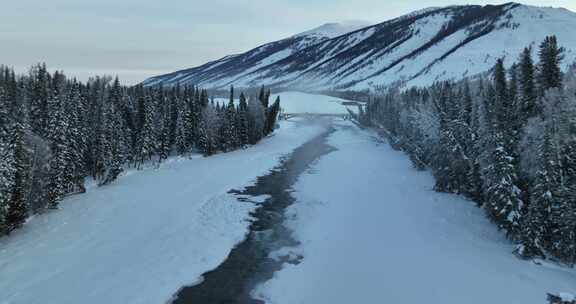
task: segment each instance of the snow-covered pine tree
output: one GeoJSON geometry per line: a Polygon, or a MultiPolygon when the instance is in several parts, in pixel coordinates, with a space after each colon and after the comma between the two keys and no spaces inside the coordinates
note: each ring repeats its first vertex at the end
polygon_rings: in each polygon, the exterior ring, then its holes
{"type": "Polygon", "coordinates": [[[465,158],[463,148],[455,134],[459,125],[457,114],[459,110],[459,106],[456,102],[456,97],[450,83],[443,83],[433,87],[433,95],[432,99],[439,118],[439,124],[440,136],[439,143],[436,147],[431,165],[434,169],[436,179],[435,190],[443,192],[459,193],[460,183],[466,180],[464,175],[467,171],[465,168],[465,158]]]}
{"type": "Polygon", "coordinates": [[[30,103],[30,117],[32,132],[40,136],[46,136],[49,118],[48,100],[51,94],[50,85],[51,78],[46,68],[46,64],[40,64],[33,67],[30,71],[29,81],[31,89],[29,93],[30,103]]]}
{"type": "Polygon", "coordinates": [[[143,96],[139,99],[138,115],[140,123],[136,149],[136,155],[135,161],[137,162],[136,167],[140,169],[145,161],[151,160],[156,150],[157,131],[154,127],[154,113],[153,111],[154,107],[152,98],[149,92],[145,91],[143,96]]]}
{"type": "Polygon", "coordinates": [[[553,222],[557,224],[554,231],[552,231],[552,253],[562,261],[573,267],[576,262],[576,187],[574,183],[567,183],[561,190],[559,195],[560,203],[555,205],[552,209],[552,216],[553,222]]]}
{"type": "Polygon", "coordinates": [[[263,85],[260,89],[258,97],[258,99],[261,103],[263,108],[266,109],[268,108],[269,104],[270,91],[267,91],[263,85]]]}
{"type": "Polygon", "coordinates": [[[218,114],[215,108],[211,105],[207,105],[204,109],[201,122],[200,121],[199,136],[199,144],[198,149],[206,156],[214,155],[217,151],[218,145],[218,131],[220,126],[218,119],[218,114]]]}
{"type": "Polygon", "coordinates": [[[239,141],[240,145],[244,146],[249,144],[249,133],[248,110],[248,106],[245,95],[242,92],[239,99],[239,104],[237,112],[238,112],[237,119],[237,124],[239,141]]]}
{"type": "Polygon", "coordinates": [[[508,97],[511,102],[511,103],[515,103],[519,93],[519,67],[517,63],[514,63],[508,70],[509,77],[508,96],[508,97]]]}
{"type": "Polygon", "coordinates": [[[263,137],[266,117],[264,108],[261,101],[260,101],[255,98],[250,98],[248,102],[248,135],[250,144],[255,144],[263,137]]]}
{"type": "Polygon", "coordinates": [[[25,148],[24,131],[23,125],[18,122],[13,122],[11,131],[13,141],[11,145],[13,149],[14,172],[12,189],[9,197],[10,201],[7,209],[5,218],[7,226],[9,232],[21,227],[24,223],[28,216],[30,211],[30,207],[28,203],[27,193],[28,191],[27,186],[29,185],[30,161],[28,153],[25,148]]]}
{"type": "Polygon", "coordinates": [[[561,88],[562,84],[562,73],[560,68],[560,64],[564,57],[565,49],[558,46],[558,44],[556,36],[549,36],[540,44],[539,53],[538,80],[540,95],[543,96],[548,89],[555,88],[561,88]]]}
{"type": "Polygon", "coordinates": [[[565,263],[574,264],[576,242],[575,244],[574,239],[576,216],[575,212],[576,208],[576,187],[574,183],[576,180],[574,162],[576,152],[572,149],[576,146],[576,122],[574,118],[576,114],[576,92],[575,88],[569,86],[559,89],[553,88],[548,90],[544,99],[544,115],[547,119],[548,127],[553,136],[553,158],[558,164],[558,179],[556,195],[557,199],[551,207],[550,218],[551,225],[549,251],[556,257],[560,258],[565,263]]]}
{"type": "Polygon", "coordinates": [[[502,58],[499,58],[495,64],[493,73],[495,94],[494,99],[494,120],[495,128],[501,130],[505,146],[508,153],[511,153],[514,144],[512,131],[513,127],[513,113],[515,109],[510,94],[510,87],[506,76],[507,72],[504,66],[504,62],[502,58]]]}
{"type": "Polygon", "coordinates": [[[170,142],[170,131],[171,125],[170,116],[167,110],[161,118],[161,127],[160,131],[158,135],[159,139],[158,140],[158,149],[159,163],[165,161],[170,155],[172,148],[170,142]]]}
{"type": "Polygon", "coordinates": [[[169,146],[171,147],[171,151],[174,150],[176,139],[176,124],[178,116],[179,99],[179,95],[180,87],[175,87],[171,89],[169,97],[168,114],[168,130],[169,146]]]}
{"type": "Polygon", "coordinates": [[[231,151],[235,149],[239,146],[239,140],[237,131],[238,129],[236,125],[236,109],[233,101],[229,101],[229,102],[222,117],[223,118],[222,125],[223,132],[222,137],[222,146],[224,152],[231,151]]]}
{"type": "MultiPolygon", "coordinates": [[[[15,185],[16,163],[15,156],[14,135],[10,127],[11,123],[8,116],[6,107],[0,107],[0,159],[2,160],[0,163],[0,235],[10,231],[10,224],[8,221],[8,213],[12,198],[11,194],[15,185]]],[[[0,105],[5,105],[7,100],[6,101],[5,91],[0,86],[0,105]]]]}
{"type": "Polygon", "coordinates": [[[496,112],[492,116],[492,131],[490,135],[493,147],[494,147],[489,156],[489,164],[486,170],[486,190],[485,197],[487,200],[485,204],[485,208],[492,220],[502,229],[506,230],[509,237],[514,238],[518,236],[523,204],[521,199],[522,195],[520,188],[517,186],[518,178],[514,155],[512,151],[515,142],[511,130],[511,114],[514,108],[509,95],[506,73],[502,59],[498,59],[494,69],[494,108],[496,112]]]}
{"type": "Polygon", "coordinates": [[[103,167],[104,171],[99,183],[100,186],[109,184],[115,180],[124,170],[123,165],[128,153],[125,143],[128,139],[123,130],[125,130],[120,111],[120,107],[123,102],[123,92],[117,77],[112,86],[108,97],[103,106],[101,134],[101,148],[103,160],[103,167]]]}
{"type": "Polygon", "coordinates": [[[496,148],[492,151],[491,160],[491,164],[486,170],[486,175],[488,187],[485,195],[486,199],[485,208],[491,219],[502,229],[506,230],[509,237],[513,238],[518,235],[523,203],[521,199],[521,195],[520,190],[515,183],[517,179],[512,157],[507,153],[504,145],[505,141],[501,132],[497,131],[493,135],[493,140],[496,148]]]}
{"type": "Polygon", "coordinates": [[[525,125],[528,119],[536,116],[538,112],[537,105],[537,95],[535,83],[535,71],[532,56],[532,49],[528,47],[524,49],[520,58],[519,68],[520,72],[520,77],[519,81],[521,105],[519,108],[522,118],[522,125],[525,125]]]}
{"type": "Polygon", "coordinates": [[[266,120],[266,124],[265,135],[267,135],[273,132],[276,126],[277,120],[279,114],[280,108],[280,96],[277,96],[275,102],[270,106],[266,112],[267,115],[266,120]]]}
{"type": "Polygon", "coordinates": [[[85,125],[84,116],[86,112],[85,101],[83,98],[81,90],[81,86],[78,82],[74,81],[69,85],[71,86],[68,98],[69,101],[66,105],[66,110],[69,123],[69,132],[68,137],[71,139],[69,143],[71,162],[70,164],[72,169],[73,177],[72,183],[75,189],[72,191],[81,192],[85,192],[84,179],[87,173],[86,170],[86,162],[85,158],[87,151],[87,126],[85,125]]]}
{"type": "Polygon", "coordinates": [[[186,117],[187,107],[183,102],[179,102],[178,110],[178,114],[176,120],[176,133],[175,142],[176,152],[180,155],[184,155],[188,153],[191,149],[190,142],[187,135],[188,133],[186,127],[186,117]]]}
{"type": "Polygon", "coordinates": [[[200,135],[199,130],[201,118],[201,111],[202,107],[201,102],[202,101],[194,99],[191,95],[195,95],[194,91],[187,90],[187,94],[191,94],[186,97],[184,102],[182,111],[183,115],[183,132],[186,144],[187,152],[190,152],[194,146],[194,145],[198,144],[200,135]]]}
{"type": "Polygon", "coordinates": [[[561,177],[561,171],[560,164],[556,158],[555,145],[552,137],[551,130],[547,130],[540,148],[541,153],[539,156],[541,166],[537,173],[537,177],[533,183],[530,195],[530,200],[525,217],[522,221],[522,241],[521,246],[518,251],[521,255],[528,258],[545,256],[545,249],[550,247],[551,218],[552,206],[556,204],[558,192],[558,187],[561,177]]]}
{"type": "Polygon", "coordinates": [[[477,135],[477,124],[473,121],[477,120],[477,114],[474,108],[474,102],[471,95],[469,82],[465,79],[463,86],[460,90],[459,98],[462,104],[460,108],[460,112],[458,116],[456,127],[456,136],[461,144],[463,151],[465,167],[465,176],[461,182],[460,191],[469,197],[476,199],[480,198],[481,186],[481,179],[478,158],[479,154],[475,142],[477,135]]]}
{"type": "Polygon", "coordinates": [[[62,92],[54,96],[51,104],[53,112],[50,119],[49,128],[50,132],[48,138],[51,143],[51,147],[52,157],[50,163],[50,173],[51,177],[48,183],[47,194],[47,201],[48,208],[54,209],[58,207],[59,203],[70,190],[73,180],[73,176],[69,169],[72,165],[72,161],[69,144],[72,139],[69,136],[69,122],[65,106],[66,101],[65,96],[62,92]]]}

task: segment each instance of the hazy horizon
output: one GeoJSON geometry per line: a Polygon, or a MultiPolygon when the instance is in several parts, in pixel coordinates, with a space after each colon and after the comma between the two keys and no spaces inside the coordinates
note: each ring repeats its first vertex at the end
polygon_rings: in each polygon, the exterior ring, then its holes
{"type": "MultiPolygon", "coordinates": [[[[241,3],[230,0],[213,0],[209,3],[196,4],[181,0],[175,0],[168,3],[149,0],[125,0],[121,3],[111,0],[88,0],[80,2],[73,0],[56,0],[48,2],[37,0],[21,0],[3,4],[0,17],[3,21],[0,27],[0,63],[14,68],[19,72],[25,72],[31,65],[44,61],[50,69],[64,70],[70,76],[85,80],[90,76],[105,74],[119,76],[125,84],[134,84],[152,76],[199,65],[231,54],[240,53],[262,44],[284,38],[316,27],[326,23],[356,20],[379,23],[412,11],[427,7],[460,4],[500,4],[510,1],[460,1],[444,0],[428,1],[410,0],[385,4],[375,0],[357,0],[352,8],[345,0],[325,0],[313,1],[295,0],[288,3],[279,1],[252,0],[241,3]]],[[[560,7],[576,11],[576,2],[572,0],[546,0],[542,1],[522,1],[523,4],[560,7]]]]}

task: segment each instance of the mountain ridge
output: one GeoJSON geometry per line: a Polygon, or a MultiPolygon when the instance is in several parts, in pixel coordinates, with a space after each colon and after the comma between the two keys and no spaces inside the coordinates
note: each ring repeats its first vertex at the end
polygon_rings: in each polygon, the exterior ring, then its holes
{"type": "Polygon", "coordinates": [[[488,71],[497,58],[504,57],[507,64],[511,64],[524,47],[538,43],[547,35],[557,35],[560,43],[567,48],[565,64],[576,60],[576,39],[570,32],[570,28],[576,28],[576,13],[563,9],[530,6],[512,2],[500,5],[462,5],[427,8],[370,26],[356,29],[342,35],[317,37],[313,35],[294,36],[264,45],[229,59],[223,58],[198,67],[148,79],[143,85],[159,85],[194,84],[209,88],[223,88],[231,85],[246,87],[265,85],[271,87],[307,90],[372,90],[395,85],[414,86],[424,86],[440,80],[457,79],[488,71]]]}

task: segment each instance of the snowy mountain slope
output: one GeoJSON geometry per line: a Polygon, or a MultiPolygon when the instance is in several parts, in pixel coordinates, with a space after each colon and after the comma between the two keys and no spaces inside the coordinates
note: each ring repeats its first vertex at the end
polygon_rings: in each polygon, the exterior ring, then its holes
{"type": "Polygon", "coordinates": [[[314,36],[321,38],[334,38],[354,31],[362,28],[370,26],[370,24],[366,22],[362,21],[347,21],[349,22],[332,23],[328,23],[314,29],[300,33],[293,37],[309,36],[307,37],[314,36]]]}
{"type": "Polygon", "coordinates": [[[537,7],[511,3],[502,5],[474,6],[455,6],[425,9],[382,23],[364,28],[342,35],[327,35],[315,40],[316,35],[295,36],[272,44],[273,52],[265,51],[267,58],[260,58],[253,62],[239,58],[252,58],[252,52],[263,55],[262,47],[238,56],[225,58],[198,68],[152,78],[146,81],[146,85],[196,84],[209,88],[222,88],[233,84],[240,87],[258,86],[262,85],[309,90],[346,89],[361,90],[401,83],[408,85],[427,85],[439,80],[455,79],[488,71],[498,57],[504,57],[509,66],[525,46],[536,45],[548,35],[557,35],[561,45],[567,48],[565,64],[572,63],[576,58],[576,37],[571,29],[576,28],[576,13],[563,9],[537,7]],[[308,43],[300,42],[305,36],[308,43]]]}
{"type": "Polygon", "coordinates": [[[151,78],[145,81],[145,85],[174,85],[178,83],[187,84],[211,84],[211,86],[225,86],[254,71],[277,62],[299,51],[315,44],[367,26],[369,24],[358,21],[356,22],[332,23],[325,24],[319,27],[293,36],[279,41],[268,43],[242,54],[227,56],[223,58],[203,65],[198,67],[156,77],[151,78]]]}

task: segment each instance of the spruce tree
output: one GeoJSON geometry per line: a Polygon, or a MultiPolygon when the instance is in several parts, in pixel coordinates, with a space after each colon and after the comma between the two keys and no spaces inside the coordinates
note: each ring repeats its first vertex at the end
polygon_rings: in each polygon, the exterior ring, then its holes
{"type": "Polygon", "coordinates": [[[203,112],[202,119],[200,123],[199,132],[199,144],[198,149],[206,156],[214,155],[217,151],[218,145],[218,131],[220,126],[218,119],[218,115],[215,108],[211,105],[207,105],[203,112]]]}
{"type": "Polygon", "coordinates": [[[186,110],[184,109],[185,105],[180,103],[178,111],[178,115],[176,119],[176,135],[175,142],[176,152],[180,155],[184,155],[190,151],[191,147],[190,145],[191,143],[188,139],[188,132],[186,128],[185,120],[185,116],[186,110]]]}
{"type": "Polygon", "coordinates": [[[236,125],[236,109],[233,101],[230,101],[224,112],[222,126],[223,132],[222,136],[223,144],[223,151],[228,152],[226,151],[231,151],[235,149],[239,146],[238,129],[236,125]]]}
{"type": "Polygon", "coordinates": [[[127,157],[127,150],[125,147],[126,135],[122,132],[125,128],[121,118],[120,107],[123,97],[123,93],[117,77],[110,90],[109,98],[103,106],[102,124],[101,131],[101,142],[100,140],[102,154],[103,174],[98,185],[107,185],[114,181],[124,170],[123,165],[124,161],[127,157]]]}
{"type": "Polygon", "coordinates": [[[153,102],[149,92],[146,92],[142,99],[140,101],[139,111],[140,123],[140,131],[138,135],[136,158],[136,166],[139,170],[145,161],[151,160],[156,150],[157,131],[154,127],[153,114],[153,102]]]}
{"type": "Polygon", "coordinates": [[[5,219],[7,224],[8,232],[19,228],[23,225],[29,214],[29,207],[26,195],[29,178],[30,164],[29,155],[25,148],[24,133],[24,129],[20,123],[15,123],[13,130],[13,143],[12,143],[14,155],[13,159],[14,161],[13,183],[11,191],[10,200],[6,213],[5,219]]]}
{"type": "Polygon", "coordinates": [[[525,124],[528,119],[536,116],[538,112],[537,105],[537,99],[534,75],[534,65],[532,57],[532,48],[525,48],[521,56],[519,65],[520,75],[519,83],[520,83],[521,106],[519,110],[521,111],[523,124],[525,124]]]}
{"type": "Polygon", "coordinates": [[[249,134],[248,111],[248,106],[245,95],[241,92],[240,100],[238,108],[237,123],[239,142],[242,146],[249,144],[249,134]]]}
{"type": "MultiPolygon", "coordinates": [[[[12,196],[11,194],[15,184],[14,178],[16,173],[16,161],[14,157],[15,153],[14,141],[13,137],[14,135],[12,131],[9,127],[11,123],[7,117],[6,108],[0,108],[0,159],[3,159],[0,163],[0,235],[10,231],[10,224],[8,218],[9,207],[12,201],[12,196]]],[[[0,92],[0,99],[3,99],[4,92],[0,92]]]]}
{"type": "Polygon", "coordinates": [[[266,125],[265,134],[267,135],[273,132],[276,125],[276,124],[280,109],[280,96],[277,96],[277,97],[274,103],[269,108],[266,113],[267,114],[266,121],[266,125]]]}
{"type": "Polygon", "coordinates": [[[201,118],[201,112],[199,112],[203,107],[198,103],[201,101],[194,101],[190,98],[187,98],[182,111],[183,116],[182,118],[183,136],[185,140],[185,148],[189,153],[193,146],[198,143],[199,135],[198,131],[201,118]]]}
{"type": "Polygon", "coordinates": [[[82,96],[81,85],[74,80],[71,84],[68,100],[71,100],[65,105],[68,116],[69,130],[68,138],[70,138],[69,147],[71,160],[70,164],[73,175],[73,180],[72,182],[76,191],[81,193],[85,192],[84,179],[87,173],[86,170],[86,162],[85,158],[87,153],[87,127],[85,124],[84,117],[86,110],[85,105],[85,101],[82,96]]]}
{"type": "Polygon", "coordinates": [[[64,107],[65,102],[64,97],[60,95],[55,97],[54,105],[54,113],[51,118],[49,127],[50,131],[49,138],[51,142],[51,146],[52,158],[50,162],[50,173],[51,177],[48,184],[47,196],[48,202],[48,208],[54,209],[57,208],[59,203],[69,191],[72,180],[72,174],[69,170],[72,161],[69,146],[70,138],[68,137],[69,133],[69,123],[66,116],[67,114],[64,107]]]}
{"type": "Polygon", "coordinates": [[[503,137],[499,130],[494,135],[495,148],[491,156],[491,164],[487,169],[488,187],[486,195],[487,201],[485,208],[492,219],[501,229],[505,229],[509,236],[513,238],[518,235],[523,205],[520,190],[516,185],[517,178],[512,159],[505,149],[503,137]]]}
{"type": "Polygon", "coordinates": [[[30,80],[32,88],[30,92],[30,115],[32,126],[32,132],[38,135],[43,136],[47,135],[47,130],[49,119],[48,99],[50,98],[50,75],[47,71],[45,63],[34,67],[31,71],[30,80]]]}
{"type": "Polygon", "coordinates": [[[500,128],[505,129],[508,127],[511,107],[511,102],[509,94],[508,85],[506,75],[506,70],[504,67],[503,59],[499,58],[494,68],[494,78],[495,100],[494,109],[496,114],[495,118],[496,118],[495,124],[500,128]]]}
{"type": "Polygon", "coordinates": [[[522,222],[522,246],[519,252],[525,257],[544,257],[545,248],[549,248],[550,244],[551,220],[551,215],[552,209],[558,199],[558,187],[561,178],[560,165],[556,157],[555,146],[552,137],[551,130],[547,130],[545,134],[544,141],[540,149],[541,153],[539,157],[540,161],[541,167],[538,171],[536,179],[532,185],[531,198],[525,218],[522,222]]]}
{"type": "Polygon", "coordinates": [[[261,102],[252,97],[248,102],[248,136],[250,144],[255,144],[262,138],[264,134],[265,122],[266,121],[265,110],[261,102]]]}
{"type": "Polygon", "coordinates": [[[549,36],[540,44],[539,55],[540,60],[538,68],[538,79],[540,94],[542,97],[546,91],[552,88],[561,88],[562,84],[562,73],[560,68],[560,64],[564,57],[565,49],[558,46],[557,40],[556,36],[549,36]]]}
{"type": "Polygon", "coordinates": [[[162,120],[161,130],[159,134],[158,152],[159,158],[159,163],[163,162],[164,160],[168,159],[171,151],[170,136],[170,128],[171,122],[169,118],[166,113],[162,120]]]}

